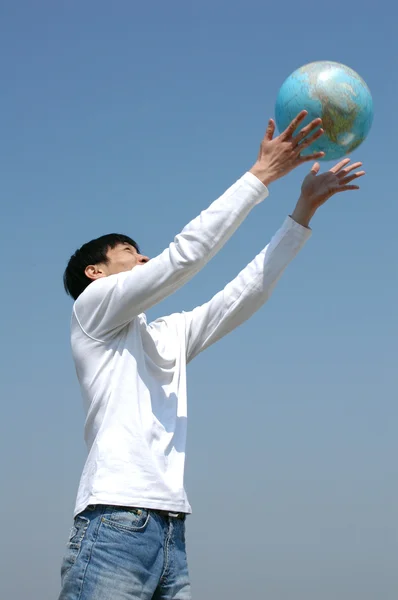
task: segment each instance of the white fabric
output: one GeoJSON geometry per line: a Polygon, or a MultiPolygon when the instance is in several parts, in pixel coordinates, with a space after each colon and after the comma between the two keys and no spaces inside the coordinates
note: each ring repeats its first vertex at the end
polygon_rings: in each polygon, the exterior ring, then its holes
{"type": "Polygon", "coordinates": [[[289,217],[263,251],[231,282],[208,302],[190,312],[173,314],[148,324],[144,312],[152,306],[177,290],[197,273],[225,243],[254,207],[268,196],[268,189],[251,173],[246,173],[206,210],[184,228],[165,251],[144,265],[139,265],[130,271],[98,279],[90,284],[74,304],[71,327],[72,351],[86,409],[85,440],[89,451],[80,481],[75,508],[75,516],[90,504],[105,504],[142,507],[189,513],[191,509],[184,488],[184,470],[187,421],[186,364],[199,353],[246,320],[268,299],[278,279],[311,234],[310,230],[299,225],[289,217]]]}

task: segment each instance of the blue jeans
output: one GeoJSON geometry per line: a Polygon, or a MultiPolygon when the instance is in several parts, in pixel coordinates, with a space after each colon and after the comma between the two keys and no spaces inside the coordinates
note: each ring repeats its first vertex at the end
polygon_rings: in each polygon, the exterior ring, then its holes
{"type": "Polygon", "coordinates": [[[62,589],[58,600],[191,600],[191,595],[185,545],[185,517],[181,518],[160,515],[156,511],[112,506],[91,506],[76,517],[69,538],[61,569],[61,579],[62,589]]]}

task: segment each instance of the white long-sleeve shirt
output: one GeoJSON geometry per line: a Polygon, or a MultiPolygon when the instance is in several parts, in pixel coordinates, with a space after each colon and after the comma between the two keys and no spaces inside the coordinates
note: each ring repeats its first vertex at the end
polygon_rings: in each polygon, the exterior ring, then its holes
{"type": "Polygon", "coordinates": [[[147,323],[145,311],[178,289],[196,274],[226,242],[255,206],[267,197],[268,189],[251,173],[245,173],[242,177],[187,226],[160,255],[129,271],[98,279],[89,285],[74,303],[71,326],[72,351],[86,409],[85,440],[88,447],[88,455],[80,481],[75,508],[75,516],[91,504],[105,504],[140,507],[190,513],[191,509],[184,487],[184,472],[187,419],[186,365],[195,356],[249,318],[268,298],[287,265],[296,255],[310,235],[310,230],[301,226],[288,217],[268,245],[239,274],[208,302],[189,312],[178,313],[147,323]]]}

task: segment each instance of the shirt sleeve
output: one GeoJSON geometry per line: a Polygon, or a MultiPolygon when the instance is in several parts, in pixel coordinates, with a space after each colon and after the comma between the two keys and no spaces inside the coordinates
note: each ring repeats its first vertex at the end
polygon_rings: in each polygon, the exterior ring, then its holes
{"type": "Polygon", "coordinates": [[[115,333],[137,316],[173,293],[195,275],[223,246],[254,207],[268,196],[268,189],[252,174],[247,172],[220,197],[182,230],[162,253],[145,264],[136,267],[129,271],[101,278],[91,282],[74,304],[75,316],[81,327],[88,335],[100,340],[115,333]]]}
{"type": "Polygon", "coordinates": [[[300,225],[288,217],[269,243],[239,274],[208,302],[189,312],[184,313],[186,338],[187,362],[191,360],[206,348],[210,346],[244,322],[269,299],[276,284],[287,266],[297,254],[311,235],[311,230],[300,225]]]}

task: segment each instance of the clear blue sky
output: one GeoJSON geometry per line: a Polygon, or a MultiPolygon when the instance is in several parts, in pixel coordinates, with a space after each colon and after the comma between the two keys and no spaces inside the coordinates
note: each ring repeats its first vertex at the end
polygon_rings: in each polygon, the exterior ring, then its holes
{"type": "MultiPolygon", "coordinates": [[[[86,240],[116,230],[133,236],[149,256],[157,255],[185,225],[252,165],[281,82],[296,68],[312,60],[328,59],[347,63],[366,79],[374,97],[375,119],[369,138],[352,156],[363,161],[368,174],[359,193],[337,196],[314,218],[312,239],[287,271],[268,304],[249,322],[196,359],[189,368],[189,427],[187,486],[194,512],[188,521],[189,562],[196,599],[349,600],[396,600],[398,594],[397,341],[397,130],[396,9],[391,2],[365,3],[222,2],[46,1],[2,1],[0,11],[1,121],[2,297],[0,389],[2,412],[0,435],[2,540],[0,547],[0,597],[5,600],[55,600],[59,590],[59,568],[70,526],[77,485],[85,457],[82,404],[69,349],[70,300],[62,290],[62,272],[71,253],[86,240]]],[[[272,186],[270,198],[254,211],[221,253],[187,286],[148,314],[149,318],[192,307],[208,299],[242,268],[267,242],[294,205],[306,167],[272,186]]]]}

